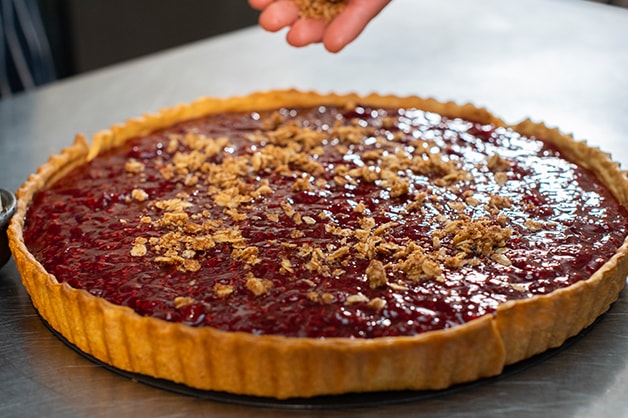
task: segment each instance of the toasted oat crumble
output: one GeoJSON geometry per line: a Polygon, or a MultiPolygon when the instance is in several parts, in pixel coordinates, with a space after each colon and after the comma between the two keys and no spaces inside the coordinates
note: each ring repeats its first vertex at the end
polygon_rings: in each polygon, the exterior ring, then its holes
{"type": "Polygon", "coordinates": [[[234,287],[231,285],[229,285],[218,283],[216,285],[215,283],[213,290],[215,294],[222,298],[226,297],[230,295],[234,292],[234,287]]]}
{"type": "Polygon", "coordinates": [[[487,158],[487,165],[490,170],[494,172],[502,172],[508,170],[510,167],[510,162],[497,154],[494,154],[487,158]]]}
{"type": "Polygon", "coordinates": [[[372,288],[375,288],[386,285],[387,281],[386,273],[385,268],[382,262],[378,260],[372,260],[366,270],[366,275],[369,282],[369,286],[372,288]]]}
{"type": "Polygon", "coordinates": [[[246,280],[246,288],[250,291],[256,296],[259,296],[265,293],[272,287],[272,283],[268,280],[263,280],[255,277],[249,276],[246,280]]]}
{"type": "Polygon", "coordinates": [[[386,307],[387,303],[384,299],[377,297],[368,301],[367,306],[378,311],[382,310],[386,307]]]}
{"type": "Polygon", "coordinates": [[[140,173],[144,171],[145,167],[143,163],[133,158],[131,158],[126,162],[125,166],[125,170],[129,173],[133,173],[135,174],[140,173]]]}
{"type": "Polygon", "coordinates": [[[301,16],[308,18],[321,18],[328,22],[332,21],[347,5],[349,0],[293,0],[293,2],[297,4],[301,12],[301,16]]]}
{"type": "Polygon", "coordinates": [[[131,197],[136,200],[142,202],[148,199],[149,197],[148,193],[142,189],[133,189],[131,193],[131,197]]]}
{"type": "Polygon", "coordinates": [[[366,296],[362,294],[355,294],[353,295],[349,295],[346,299],[345,304],[348,305],[360,303],[365,303],[369,302],[369,298],[366,296]]]}
{"type": "Polygon", "coordinates": [[[179,296],[174,299],[174,307],[178,309],[191,304],[195,303],[195,301],[193,298],[189,297],[181,296],[179,296]]]}

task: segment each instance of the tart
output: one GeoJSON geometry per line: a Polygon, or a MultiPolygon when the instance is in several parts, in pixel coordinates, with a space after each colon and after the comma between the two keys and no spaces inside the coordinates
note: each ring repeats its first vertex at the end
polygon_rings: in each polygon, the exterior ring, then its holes
{"type": "Polygon", "coordinates": [[[95,134],[91,145],[81,136],[32,175],[18,191],[18,208],[9,228],[10,243],[20,274],[37,310],[49,325],[81,350],[114,367],[203,389],[283,399],[355,392],[438,389],[500,374],[504,367],[563,344],[608,310],[625,284],[628,186],[625,176],[608,155],[552,128],[528,120],[511,127],[482,108],[413,97],[340,95],[289,90],[264,92],[226,99],[206,98],[138,118],[95,134]]]}

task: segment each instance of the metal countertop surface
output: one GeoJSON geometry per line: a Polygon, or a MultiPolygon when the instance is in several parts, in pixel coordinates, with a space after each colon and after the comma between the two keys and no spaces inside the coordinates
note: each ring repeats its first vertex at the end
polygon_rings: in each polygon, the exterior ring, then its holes
{"type": "MultiPolygon", "coordinates": [[[[426,96],[484,106],[510,123],[528,118],[545,122],[611,153],[626,168],[628,161],[628,10],[580,0],[394,0],[356,42],[338,55],[327,54],[320,45],[297,50],[286,45],[283,34],[269,34],[256,27],[242,30],[69,79],[0,102],[0,188],[14,190],[51,155],[70,145],[76,132],[88,135],[134,116],[204,96],[229,96],[276,88],[314,89],[323,92],[371,92],[426,96]]],[[[619,299],[594,327],[563,348],[509,370],[504,376],[421,398],[362,395],[351,399],[333,399],[310,408],[291,408],[271,401],[261,406],[246,405],[241,398],[208,400],[156,388],[104,368],[75,352],[50,332],[35,313],[12,260],[0,272],[0,416],[126,417],[131,416],[382,416],[542,416],[557,417],[628,416],[628,292],[622,292],[619,299]]]]}

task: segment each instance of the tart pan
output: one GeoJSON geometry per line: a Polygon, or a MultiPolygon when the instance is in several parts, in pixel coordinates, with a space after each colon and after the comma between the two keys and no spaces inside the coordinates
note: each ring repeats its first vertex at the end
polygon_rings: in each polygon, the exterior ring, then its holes
{"type": "Polygon", "coordinates": [[[349,408],[379,407],[417,402],[437,398],[446,397],[453,394],[496,382],[517,374],[529,368],[537,366],[565,350],[586,336],[603,318],[605,314],[597,318],[595,322],[576,335],[570,338],[561,346],[545,351],[530,358],[505,367],[502,374],[467,383],[463,383],[441,390],[410,390],[373,392],[366,395],[362,393],[353,393],[338,395],[324,395],[306,398],[273,399],[273,398],[233,394],[224,392],[197,389],[170,381],[127,371],[117,368],[97,359],[79,348],[70,342],[51,326],[40,316],[43,323],[60,341],[84,358],[116,374],[142,384],[162,390],[207,401],[250,407],[254,407],[302,410],[324,410],[349,408]]]}
{"type": "Polygon", "coordinates": [[[11,256],[11,253],[8,244],[7,233],[7,229],[9,221],[16,209],[16,200],[13,194],[0,188],[0,269],[7,263],[11,256]]]}

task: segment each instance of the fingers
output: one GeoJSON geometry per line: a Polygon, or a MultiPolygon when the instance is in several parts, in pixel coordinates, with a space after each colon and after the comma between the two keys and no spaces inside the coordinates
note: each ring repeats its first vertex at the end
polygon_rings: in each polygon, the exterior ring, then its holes
{"type": "Polygon", "coordinates": [[[270,1],[264,0],[248,0],[260,5],[264,2],[269,3],[263,10],[259,18],[259,24],[266,30],[273,32],[275,32],[292,25],[299,19],[299,10],[296,4],[289,0],[270,1]]]}
{"type": "Polygon", "coordinates": [[[351,0],[345,10],[336,17],[329,25],[324,36],[323,41],[326,48],[331,52],[337,52],[341,50],[348,44],[357,38],[367,25],[391,0],[351,0]]]}
{"type": "Polygon", "coordinates": [[[289,44],[296,47],[301,47],[316,43],[322,42],[325,33],[326,25],[324,21],[320,19],[299,19],[293,24],[286,37],[289,44]]]}
{"type": "Polygon", "coordinates": [[[392,0],[349,0],[347,7],[328,25],[321,19],[300,19],[300,9],[292,0],[248,0],[251,7],[262,11],[259,18],[259,25],[267,31],[276,32],[290,26],[286,37],[289,44],[296,47],[300,47],[315,43],[323,42],[325,48],[331,52],[338,52],[358,37],[368,24],[392,0]]]}
{"type": "Polygon", "coordinates": [[[262,10],[275,0],[249,0],[249,5],[254,9],[258,10],[262,10]]]}
{"type": "Polygon", "coordinates": [[[252,7],[262,7],[263,11],[259,19],[260,26],[269,31],[276,32],[286,27],[291,26],[286,37],[289,44],[296,47],[302,47],[314,43],[322,42],[326,25],[321,19],[299,19],[300,12],[298,7],[293,1],[287,0],[248,0],[252,7]]]}

